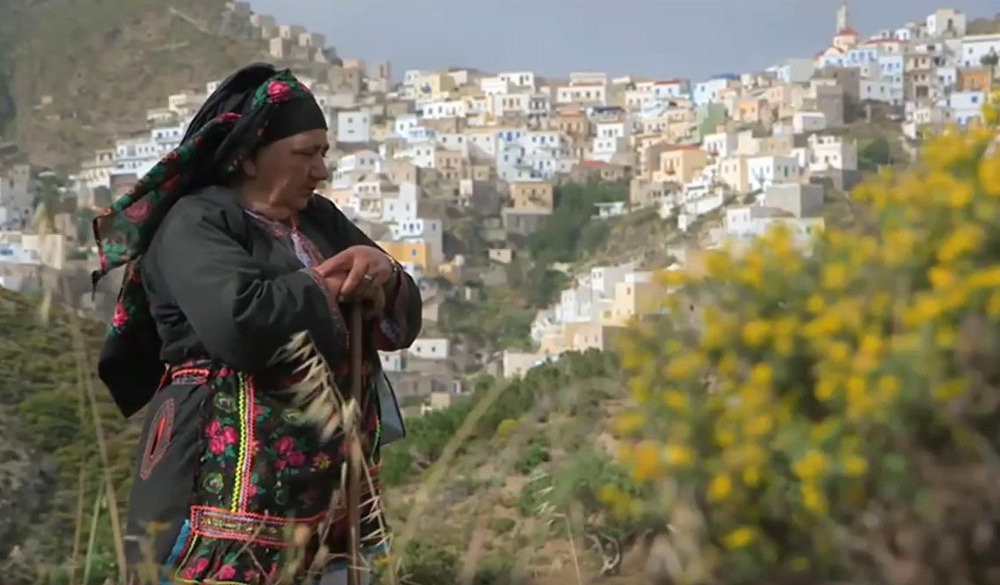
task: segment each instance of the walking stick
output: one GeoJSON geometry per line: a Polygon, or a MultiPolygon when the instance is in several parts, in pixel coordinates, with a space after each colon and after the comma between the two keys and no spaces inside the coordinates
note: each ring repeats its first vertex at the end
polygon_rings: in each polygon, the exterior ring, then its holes
{"type": "MultiPolygon", "coordinates": [[[[354,424],[350,437],[348,466],[347,487],[347,497],[349,540],[349,548],[348,581],[349,585],[361,585],[360,522],[361,481],[363,458],[358,427],[354,424]]],[[[363,306],[361,302],[356,302],[351,305],[349,334],[351,374],[351,396],[360,413],[362,402],[362,379],[363,357],[362,337],[363,333],[363,306]]]]}

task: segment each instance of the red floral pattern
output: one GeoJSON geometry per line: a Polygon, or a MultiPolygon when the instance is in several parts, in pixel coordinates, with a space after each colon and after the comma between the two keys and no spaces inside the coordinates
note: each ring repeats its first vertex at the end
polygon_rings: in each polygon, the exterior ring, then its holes
{"type": "MultiPolygon", "coordinates": [[[[315,527],[325,514],[340,483],[340,471],[345,458],[341,454],[344,441],[339,436],[325,443],[321,442],[317,433],[288,414],[292,407],[277,397],[282,395],[278,387],[257,387],[254,378],[219,367],[208,379],[212,380],[213,400],[205,400],[203,434],[205,441],[192,505],[198,509],[213,508],[222,516],[242,518],[248,526],[259,527],[262,519],[311,519],[308,524],[315,527]],[[210,478],[221,478],[216,481],[203,481],[210,478]]],[[[219,532],[202,532],[192,520],[192,535],[168,573],[177,581],[195,583],[218,581],[242,585],[265,585],[282,562],[287,549],[259,536],[259,529],[239,539],[220,536],[219,532]]],[[[363,442],[376,445],[369,454],[372,460],[378,461],[377,431],[378,427],[376,389],[366,374],[367,399],[364,409],[363,442]]],[[[363,545],[367,548],[379,542],[385,518],[370,507],[373,498],[366,496],[362,517],[363,545]]],[[[346,514],[339,511],[327,544],[335,558],[347,555],[346,514]]],[[[341,387],[349,386],[349,379],[338,375],[334,381],[341,387]]],[[[284,379],[288,372],[275,372],[266,379],[284,379]]],[[[377,488],[377,466],[372,471],[377,488]]]]}

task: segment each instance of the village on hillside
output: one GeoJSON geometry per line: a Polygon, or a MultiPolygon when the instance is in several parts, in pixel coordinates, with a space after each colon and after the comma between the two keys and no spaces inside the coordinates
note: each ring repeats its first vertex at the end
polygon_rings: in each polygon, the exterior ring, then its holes
{"type": "MultiPolygon", "coordinates": [[[[828,202],[845,195],[873,165],[890,164],[892,152],[912,153],[926,131],[950,123],[962,125],[977,119],[988,92],[1000,81],[1000,34],[968,35],[966,15],[954,9],[938,8],[923,21],[865,35],[851,27],[847,1],[831,17],[832,38],[813,56],[789,58],[763,71],[725,74],[703,80],[615,77],[598,72],[575,72],[560,80],[544,78],[528,70],[490,74],[470,69],[407,71],[395,82],[390,64],[339,58],[322,35],[253,12],[245,1],[228,3],[229,27],[261,39],[275,64],[292,66],[312,89],[328,116],[331,179],[320,191],[360,224],[419,281],[424,294],[425,333],[407,350],[382,356],[400,396],[414,396],[416,410],[442,408],[468,389],[465,372],[478,370],[509,378],[569,350],[607,349],[628,322],[658,311],[662,285],[651,277],[656,269],[682,269],[698,261],[698,252],[753,237],[779,222],[804,239],[824,227],[828,202]],[[663,265],[650,265],[636,241],[634,258],[573,272],[554,306],[538,311],[530,328],[532,348],[501,348],[491,353],[466,351],[434,323],[448,297],[475,298],[474,281],[489,286],[506,278],[503,269],[520,253],[514,243],[545,227],[559,203],[556,194],[562,185],[593,183],[627,184],[625,199],[594,204],[592,222],[615,221],[638,213],[652,214],[679,235],[663,265]],[[476,217],[488,246],[478,257],[452,252],[448,231],[457,214],[476,217]],[[873,138],[857,134],[858,127],[886,129],[882,155],[864,160],[861,151],[873,138]]],[[[51,177],[23,164],[0,176],[0,287],[28,291],[42,272],[92,268],[96,258],[86,216],[56,213],[46,230],[38,227],[46,189],[76,198],[76,209],[97,213],[178,144],[188,121],[219,81],[205,79],[205,86],[163,97],[163,106],[147,111],[148,133],[116,139],[113,147],[88,153],[68,182],[53,188],[51,177]]],[[[102,308],[88,293],[79,295],[83,308],[102,308]]]]}

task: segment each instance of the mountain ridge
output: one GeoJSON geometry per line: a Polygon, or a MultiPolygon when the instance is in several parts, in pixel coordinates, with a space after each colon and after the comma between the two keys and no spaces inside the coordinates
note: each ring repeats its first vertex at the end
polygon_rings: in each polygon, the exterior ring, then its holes
{"type": "Polygon", "coordinates": [[[228,36],[215,31],[226,30],[224,0],[129,0],[128,4],[113,0],[75,0],[71,3],[22,0],[3,0],[0,30],[0,136],[17,142],[23,154],[36,165],[70,169],[88,157],[93,149],[110,146],[113,136],[144,128],[147,109],[164,106],[168,95],[202,87],[206,81],[224,76],[241,65],[264,56],[262,41],[246,37],[228,36]]]}

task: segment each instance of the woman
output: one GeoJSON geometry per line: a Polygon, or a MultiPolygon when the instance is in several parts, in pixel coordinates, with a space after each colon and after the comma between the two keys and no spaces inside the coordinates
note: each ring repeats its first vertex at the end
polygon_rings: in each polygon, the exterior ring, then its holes
{"type": "Polygon", "coordinates": [[[349,340],[345,317],[348,302],[366,302],[364,393],[359,426],[371,478],[361,509],[363,549],[371,556],[386,540],[378,496],[377,471],[380,445],[385,443],[382,413],[398,414],[391,394],[376,391],[382,376],[376,351],[409,347],[420,330],[421,299],[414,281],[331,203],[313,192],[326,177],[327,128],[322,111],[308,90],[288,72],[253,64],[224,81],[191,122],[183,142],[93,224],[102,262],[94,282],[116,266],[128,266],[98,370],[125,416],[148,407],[130,499],[126,546],[131,578],[140,583],[216,583],[230,585],[270,584],[290,573],[301,583],[321,544],[333,555],[328,567],[342,568],[348,548],[345,510],[340,506],[329,529],[319,534],[332,503],[340,502],[346,443],[338,423],[351,418],[334,400],[314,401],[324,420],[307,418],[289,390],[323,387],[327,399],[350,387],[349,340]],[[293,337],[319,355],[307,381],[286,349],[293,337]],[[303,547],[291,546],[290,533],[303,547]]]}

